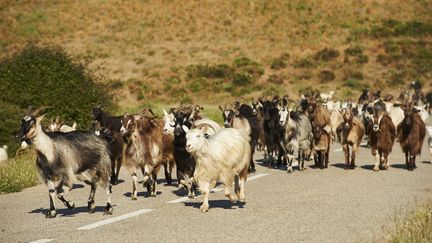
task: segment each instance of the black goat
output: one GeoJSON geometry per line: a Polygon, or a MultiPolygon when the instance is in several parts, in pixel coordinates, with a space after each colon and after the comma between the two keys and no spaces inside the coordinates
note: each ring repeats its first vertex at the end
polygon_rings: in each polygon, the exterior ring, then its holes
{"type": "Polygon", "coordinates": [[[95,121],[99,122],[99,124],[103,127],[110,129],[108,130],[120,132],[120,130],[122,126],[122,120],[123,116],[108,116],[105,112],[102,107],[98,106],[97,106],[92,109],[92,114],[95,121]]]}

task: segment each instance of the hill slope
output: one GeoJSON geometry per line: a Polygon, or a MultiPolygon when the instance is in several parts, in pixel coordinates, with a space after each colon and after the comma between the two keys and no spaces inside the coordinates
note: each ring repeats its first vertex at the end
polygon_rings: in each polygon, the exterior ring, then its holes
{"type": "Polygon", "coordinates": [[[61,46],[78,59],[88,63],[95,73],[103,76],[106,82],[110,82],[120,104],[125,107],[135,104],[138,100],[163,102],[181,100],[189,101],[212,102],[228,97],[281,93],[297,95],[298,91],[314,87],[324,90],[334,89],[339,97],[350,97],[363,88],[383,89],[395,93],[408,82],[418,78],[429,85],[432,78],[432,14],[432,2],[423,0],[365,1],[352,0],[318,1],[259,1],[192,1],[167,0],[161,1],[69,1],[55,4],[51,1],[20,1],[0,4],[0,36],[0,55],[4,56],[20,49],[27,41],[36,41],[43,44],[61,46]]]}

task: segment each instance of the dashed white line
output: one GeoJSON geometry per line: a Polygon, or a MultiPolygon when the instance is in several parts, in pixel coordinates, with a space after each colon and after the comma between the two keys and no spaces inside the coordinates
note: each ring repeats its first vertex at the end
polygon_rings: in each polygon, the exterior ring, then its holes
{"type": "Polygon", "coordinates": [[[80,227],[78,230],[88,230],[96,228],[109,224],[123,220],[143,214],[153,211],[153,209],[142,209],[140,210],[139,210],[129,213],[115,217],[104,220],[91,224],[80,227]]]}
{"type": "Polygon", "coordinates": [[[334,149],[333,152],[340,152],[344,150],[341,148],[337,148],[339,149],[334,149]]]}
{"type": "Polygon", "coordinates": [[[39,239],[39,240],[28,242],[31,243],[44,243],[49,242],[54,240],[52,239],[39,239]]]}
{"type": "MultiPolygon", "coordinates": [[[[189,198],[187,197],[182,197],[180,198],[166,202],[166,203],[171,204],[185,202],[189,200],[189,198]]],[[[263,173],[261,174],[257,174],[248,178],[247,181],[251,181],[268,175],[268,174],[263,173]]],[[[213,188],[215,189],[211,189],[212,194],[213,193],[217,192],[222,191],[222,188],[213,188]]],[[[202,196],[200,195],[201,196],[196,196],[198,197],[202,196]]]]}

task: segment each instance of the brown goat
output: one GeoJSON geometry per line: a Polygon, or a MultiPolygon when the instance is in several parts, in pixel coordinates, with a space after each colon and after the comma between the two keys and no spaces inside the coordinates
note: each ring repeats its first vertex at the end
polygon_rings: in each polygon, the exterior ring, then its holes
{"type": "Polygon", "coordinates": [[[131,173],[133,181],[133,189],[131,197],[132,201],[137,199],[137,169],[140,168],[144,171],[144,183],[151,196],[156,196],[156,189],[157,173],[160,167],[164,163],[163,154],[164,149],[162,129],[163,129],[163,124],[161,120],[154,117],[142,116],[125,115],[122,120],[121,133],[125,136],[127,136],[129,141],[125,151],[125,159],[124,163],[125,167],[129,169],[131,173]]]}
{"type": "Polygon", "coordinates": [[[364,135],[365,128],[362,122],[354,116],[351,109],[345,109],[342,114],[343,118],[343,122],[341,125],[341,142],[342,146],[345,156],[345,161],[346,169],[350,168],[353,169],[355,168],[355,160],[356,154],[362,139],[364,135]],[[351,162],[350,159],[350,146],[352,147],[351,158],[351,162]]]}
{"type": "Polygon", "coordinates": [[[412,171],[416,166],[415,162],[416,156],[420,154],[426,133],[426,129],[425,124],[418,113],[414,111],[412,104],[407,104],[401,107],[403,109],[405,118],[402,121],[397,127],[397,133],[399,142],[403,152],[405,152],[406,166],[409,171],[412,171]]]}
{"type": "Polygon", "coordinates": [[[321,169],[326,168],[328,167],[329,159],[329,152],[330,148],[331,138],[330,134],[325,130],[322,128],[315,126],[313,129],[313,136],[314,140],[313,145],[313,151],[315,163],[315,168],[316,168],[320,167],[321,169]]]}
{"type": "Polygon", "coordinates": [[[390,116],[385,111],[381,110],[373,109],[373,115],[370,115],[370,121],[371,119],[370,128],[369,144],[371,147],[371,151],[373,156],[375,156],[375,164],[373,170],[375,171],[379,171],[379,169],[388,169],[389,167],[388,156],[392,150],[396,135],[396,129],[394,125],[390,116]]]}

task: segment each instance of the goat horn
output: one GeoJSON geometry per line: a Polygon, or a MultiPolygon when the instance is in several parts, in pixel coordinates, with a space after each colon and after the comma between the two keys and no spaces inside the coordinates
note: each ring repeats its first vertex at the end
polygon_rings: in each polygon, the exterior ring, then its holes
{"type": "Polygon", "coordinates": [[[204,127],[209,127],[212,128],[216,133],[216,129],[212,126],[211,125],[206,123],[201,123],[203,124],[200,124],[195,127],[196,129],[200,129],[204,127]]]}
{"type": "Polygon", "coordinates": [[[37,116],[42,112],[40,111],[45,111],[47,109],[51,107],[49,106],[43,106],[41,107],[40,107],[37,109],[31,112],[31,115],[36,116],[37,116]]]}

